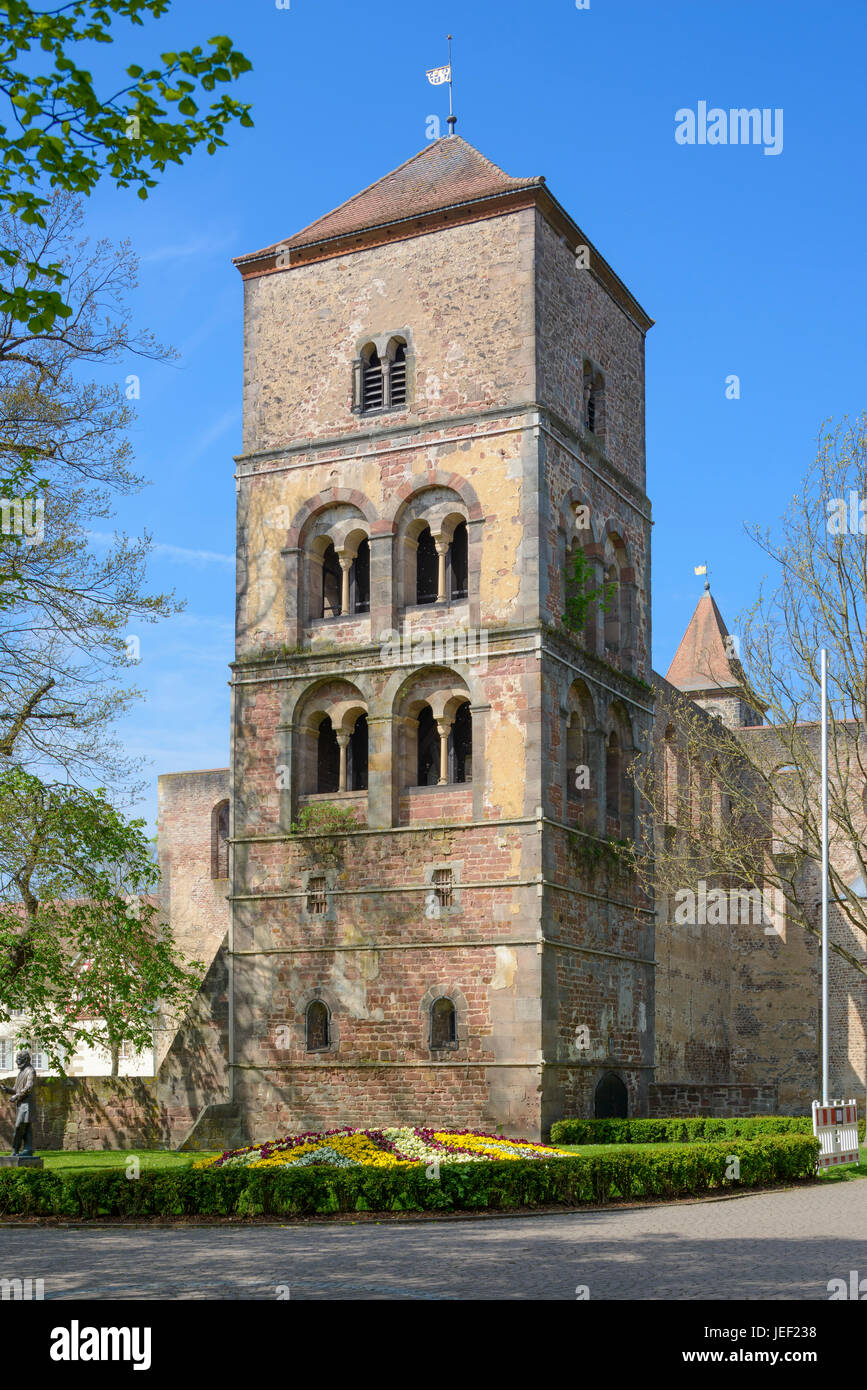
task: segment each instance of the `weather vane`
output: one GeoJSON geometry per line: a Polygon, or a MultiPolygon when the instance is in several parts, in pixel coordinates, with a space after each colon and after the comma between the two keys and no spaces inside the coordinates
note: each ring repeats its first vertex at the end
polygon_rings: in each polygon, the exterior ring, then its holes
{"type": "Polygon", "coordinates": [[[694,566],[694,572],[696,576],[705,575],[705,590],[709,592],[710,588],[709,577],[709,569],[706,561],[703,565],[694,566]]]}
{"type": "Polygon", "coordinates": [[[448,119],[449,135],[454,135],[457,118],[453,112],[453,74],[452,51],[452,34],[447,35],[449,47],[449,61],[447,65],[427,70],[426,75],[431,85],[441,85],[447,82],[449,87],[449,115],[448,119]]]}

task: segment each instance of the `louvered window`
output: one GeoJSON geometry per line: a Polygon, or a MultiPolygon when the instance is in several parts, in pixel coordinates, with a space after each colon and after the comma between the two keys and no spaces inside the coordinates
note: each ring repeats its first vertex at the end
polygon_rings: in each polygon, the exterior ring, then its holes
{"type": "Polygon", "coordinates": [[[383,375],[381,361],[375,349],[371,349],[369,356],[365,360],[363,367],[363,381],[362,404],[364,412],[382,408],[383,404],[383,375]]]}
{"type": "Polygon", "coordinates": [[[393,407],[406,405],[406,388],[407,384],[406,375],[406,344],[399,344],[396,350],[390,366],[390,402],[393,407]]]}

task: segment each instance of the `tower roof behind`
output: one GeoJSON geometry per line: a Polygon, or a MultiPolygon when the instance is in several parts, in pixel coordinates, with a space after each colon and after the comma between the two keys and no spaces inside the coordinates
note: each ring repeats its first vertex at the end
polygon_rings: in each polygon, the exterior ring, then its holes
{"type": "Polygon", "coordinates": [[[743,672],[737,657],[728,654],[732,651],[731,641],[727,647],[728,630],[714,599],[708,589],[701,597],[666,675],[666,680],[682,691],[693,691],[739,687],[743,685],[743,672]]]}
{"type": "Polygon", "coordinates": [[[438,139],[400,166],[287,240],[246,256],[236,258],[236,262],[267,254],[278,246],[289,250],[408,219],[464,203],[543,185],[545,176],[521,179],[511,177],[458,135],[438,139]]]}

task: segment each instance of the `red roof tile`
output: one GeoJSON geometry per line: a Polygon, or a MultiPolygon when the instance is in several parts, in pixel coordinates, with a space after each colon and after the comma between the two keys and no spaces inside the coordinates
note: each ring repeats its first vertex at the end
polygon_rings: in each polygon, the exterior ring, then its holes
{"type": "Polygon", "coordinates": [[[523,179],[511,178],[459,136],[448,136],[431,143],[405,163],[287,240],[237,258],[235,263],[266,255],[276,250],[303,247],[451,207],[544,184],[544,176],[523,179]]]}
{"type": "Polygon", "coordinates": [[[684,691],[691,691],[739,686],[743,684],[743,674],[739,662],[727,654],[725,639],[729,636],[724,620],[710,592],[706,591],[700,599],[665,678],[673,685],[684,691]]]}

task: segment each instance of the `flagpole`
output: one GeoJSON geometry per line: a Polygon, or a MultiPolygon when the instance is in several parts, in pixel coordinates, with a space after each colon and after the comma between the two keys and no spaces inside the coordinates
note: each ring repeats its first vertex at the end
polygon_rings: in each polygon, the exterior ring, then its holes
{"type": "Polygon", "coordinates": [[[828,720],[827,697],[827,650],[823,648],[820,653],[821,689],[821,889],[822,1019],[822,1093],[823,1105],[829,1104],[829,986],[828,949],[828,877],[829,869],[828,824],[828,720]]]}
{"type": "Polygon", "coordinates": [[[450,111],[448,120],[450,136],[454,135],[455,131],[456,119],[453,112],[453,74],[452,51],[452,34],[447,35],[449,50],[449,93],[450,111]]]}

